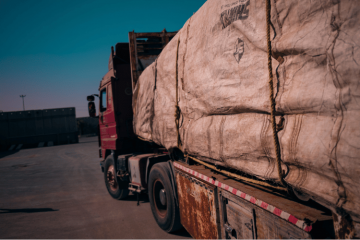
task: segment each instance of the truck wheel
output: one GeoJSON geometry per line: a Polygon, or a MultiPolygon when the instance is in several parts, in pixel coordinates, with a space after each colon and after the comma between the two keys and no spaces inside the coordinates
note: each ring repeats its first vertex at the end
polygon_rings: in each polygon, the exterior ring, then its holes
{"type": "Polygon", "coordinates": [[[167,162],[161,162],[163,163],[158,163],[153,166],[150,173],[149,180],[148,189],[151,208],[154,217],[160,228],[167,232],[172,232],[178,230],[182,227],[180,221],[180,215],[178,207],[176,205],[174,195],[170,178],[170,171],[169,166],[167,162]]]}
{"type": "Polygon", "coordinates": [[[127,197],[129,193],[128,187],[128,183],[121,181],[118,177],[115,181],[116,173],[114,165],[114,160],[111,154],[106,158],[104,172],[105,183],[108,191],[111,196],[115,199],[123,199],[127,197]]]}

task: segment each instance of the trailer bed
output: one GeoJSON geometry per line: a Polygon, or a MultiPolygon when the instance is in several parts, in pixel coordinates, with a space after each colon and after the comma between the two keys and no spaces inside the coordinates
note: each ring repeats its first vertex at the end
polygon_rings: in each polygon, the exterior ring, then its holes
{"type": "Polygon", "coordinates": [[[289,198],[286,194],[256,185],[252,185],[235,180],[207,168],[201,165],[188,165],[182,162],[174,162],[175,171],[178,187],[178,191],[181,219],[184,226],[193,237],[201,236],[201,230],[208,229],[214,229],[214,226],[221,226],[214,230],[218,230],[208,238],[225,238],[229,237],[244,238],[306,238],[321,237],[323,238],[332,236],[331,226],[332,218],[331,212],[312,201],[306,202],[302,202],[289,198]],[[210,220],[204,219],[205,214],[201,209],[197,209],[196,202],[191,198],[198,198],[203,206],[205,200],[208,198],[210,211],[216,212],[216,219],[210,220]],[[181,215],[185,215],[183,208],[192,208],[192,211],[187,210],[187,219],[181,215]],[[189,193],[196,191],[201,193],[195,194],[187,194],[183,191],[189,193]],[[197,220],[188,220],[191,219],[201,218],[197,220]],[[211,228],[205,225],[211,225],[211,228]]]}

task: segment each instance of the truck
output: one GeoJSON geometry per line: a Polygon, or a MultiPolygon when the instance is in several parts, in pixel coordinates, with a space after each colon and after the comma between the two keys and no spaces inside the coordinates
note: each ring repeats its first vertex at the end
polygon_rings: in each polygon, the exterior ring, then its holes
{"type": "MultiPolygon", "coordinates": [[[[165,29],[161,32],[141,33],[129,32],[129,43],[117,43],[111,50],[107,72],[100,82],[99,91],[99,152],[101,169],[104,174],[104,182],[111,197],[121,200],[126,198],[131,193],[136,194],[147,193],[154,218],[160,228],[167,232],[174,232],[184,227],[193,238],[224,239],[241,239],[318,238],[352,238],[359,237],[359,224],[339,209],[337,211],[299,191],[263,181],[214,163],[204,161],[191,155],[187,155],[176,149],[168,149],[150,140],[138,136],[133,129],[134,100],[133,95],[141,75],[146,68],[157,61],[158,56],[169,42],[176,36],[177,32],[167,32],[165,29]]],[[[90,116],[95,116],[94,94],[87,97],[90,116]]],[[[250,1],[242,1],[244,10],[250,1]]],[[[237,61],[243,56],[233,54],[237,61]]]]}

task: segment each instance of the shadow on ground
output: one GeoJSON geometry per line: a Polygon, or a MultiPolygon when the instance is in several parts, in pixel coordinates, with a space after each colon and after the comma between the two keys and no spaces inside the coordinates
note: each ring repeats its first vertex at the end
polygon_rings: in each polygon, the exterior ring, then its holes
{"type": "MultiPolygon", "coordinates": [[[[191,235],[183,228],[177,231],[169,233],[178,236],[187,237],[191,238],[191,235]]],[[[140,194],[139,195],[139,204],[143,203],[147,203],[149,202],[149,198],[147,194],[146,193],[142,193],[140,194]]],[[[134,195],[130,195],[126,198],[121,200],[122,201],[134,201],[134,202],[138,201],[138,198],[137,194],[132,194],[134,195]]]]}
{"type": "Polygon", "coordinates": [[[175,232],[169,233],[171,234],[179,236],[192,238],[192,236],[183,228],[175,232]]]}
{"type": "Polygon", "coordinates": [[[0,209],[0,214],[11,213],[29,213],[44,212],[48,212],[59,211],[58,209],[46,208],[25,208],[21,209],[0,209]]]}
{"type": "Polygon", "coordinates": [[[137,194],[134,194],[130,195],[124,199],[120,200],[123,201],[138,201],[138,196],[139,198],[139,203],[142,204],[140,203],[145,203],[149,202],[149,199],[147,194],[145,193],[141,193],[140,195],[139,193],[139,197],[137,194]]]}
{"type": "Polygon", "coordinates": [[[16,153],[20,151],[18,150],[15,150],[11,151],[0,151],[0,159],[16,153]]]}

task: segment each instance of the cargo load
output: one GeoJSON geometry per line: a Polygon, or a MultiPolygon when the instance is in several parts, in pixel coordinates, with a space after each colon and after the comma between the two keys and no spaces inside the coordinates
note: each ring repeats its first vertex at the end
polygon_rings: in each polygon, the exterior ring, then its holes
{"type": "MultiPolygon", "coordinates": [[[[186,23],[164,49],[156,60],[144,70],[136,83],[133,94],[134,132],[140,137],[170,149],[178,148],[187,155],[236,170],[264,180],[279,181],[275,159],[275,150],[270,116],[269,77],[267,54],[265,0],[208,0],[186,23]]],[[[274,96],[276,104],[276,120],[284,180],[290,186],[333,210],[342,209],[351,214],[354,220],[360,221],[360,70],[360,4],[354,0],[330,0],[318,1],[272,0],[271,5],[272,72],[274,77],[274,96]]]]}

